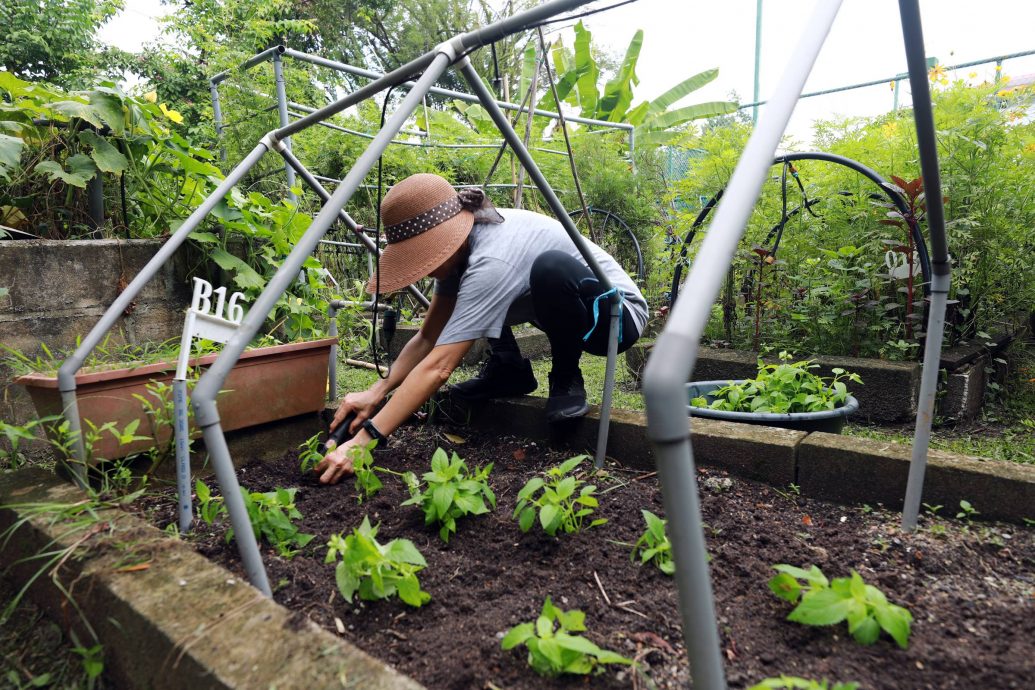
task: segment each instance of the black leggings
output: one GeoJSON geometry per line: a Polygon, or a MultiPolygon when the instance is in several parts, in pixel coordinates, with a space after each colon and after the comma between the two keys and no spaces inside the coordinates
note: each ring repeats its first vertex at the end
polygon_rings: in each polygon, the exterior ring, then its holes
{"type": "MultiPolygon", "coordinates": [[[[551,345],[554,373],[574,373],[583,351],[599,356],[606,356],[610,321],[610,301],[603,298],[598,304],[599,315],[594,325],[594,300],[605,291],[588,267],[573,257],[561,251],[551,250],[542,254],[533,262],[530,275],[530,287],[536,325],[546,333],[551,345]],[[587,340],[583,338],[592,327],[592,332],[587,340]]],[[[639,335],[635,322],[627,305],[623,304],[621,331],[618,351],[623,352],[634,344],[639,335]]],[[[505,328],[498,342],[492,342],[494,351],[499,345],[506,350],[513,338],[509,328],[505,328]]]]}

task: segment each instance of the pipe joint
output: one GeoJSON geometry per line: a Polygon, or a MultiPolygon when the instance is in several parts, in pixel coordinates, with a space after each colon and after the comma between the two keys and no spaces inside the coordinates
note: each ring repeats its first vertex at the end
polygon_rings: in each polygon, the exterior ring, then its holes
{"type": "MultiPolygon", "coordinates": [[[[948,294],[950,288],[951,280],[948,271],[944,273],[938,273],[936,270],[932,275],[930,291],[933,294],[948,294]]],[[[931,269],[935,269],[933,265],[931,269]]]]}
{"type": "Polygon", "coordinates": [[[460,52],[456,44],[456,39],[442,42],[434,48],[433,53],[440,54],[446,55],[451,63],[455,62],[460,52]]]}
{"type": "Polygon", "coordinates": [[[77,386],[75,376],[82,363],[73,356],[63,362],[58,371],[57,375],[59,392],[71,392],[75,391],[77,386]]]}
{"type": "Polygon", "coordinates": [[[277,130],[273,130],[264,135],[260,141],[268,150],[275,151],[282,154],[287,148],[283,141],[277,136],[277,130]]]}
{"type": "Polygon", "coordinates": [[[195,422],[198,428],[203,429],[220,423],[220,419],[217,407],[214,400],[205,398],[203,393],[195,389],[194,393],[191,397],[191,403],[194,410],[195,422]]]}

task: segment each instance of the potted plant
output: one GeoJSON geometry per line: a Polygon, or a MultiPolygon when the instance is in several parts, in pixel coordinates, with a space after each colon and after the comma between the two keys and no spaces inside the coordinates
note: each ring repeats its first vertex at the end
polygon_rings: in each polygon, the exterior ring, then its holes
{"type": "MultiPolygon", "coordinates": [[[[99,435],[92,444],[92,458],[112,459],[127,456],[169,442],[172,434],[172,405],[171,382],[175,372],[177,352],[165,349],[149,355],[149,361],[137,359],[127,364],[124,358],[113,364],[86,367],[76,375],[78,405],[84,430],[108,427],[112,432],[99,435]],[[128,428],[134,429],[136,438],[128,440],[124,432],[128,428]]],[[[225,381],[224,390],[217,401],[222,428],[231,431],[322,410],[325,404],[329,356],[337,338],[321,339],[260,347],[245,351],[225,381]]],[[[36,366],[39,370],[19,376],[13,380],[27,389],[39,416],[60,415],[63,411],[55,369],[36,366]]],[[[193,358],[190,366],[205,368],[215,360],[218,352],[193,358]]],[[[23,365],[31,360],[22,358],[23,365]]]]}
{"type": "Polygon", "coordinates": [[[848,415],[858,410],[858,401],[848,393],[845,381],[863,384],[860,376],[835,367],[831,377],[821,377],[811,371],[819,366],[811,360],[792,362],[789,352],[780,352],[780,363],[768,365],[759,361],[757,378],[734,381],[713,381],[691,382],[687,384],[689,402],[688,413],[693,416],[752,424],[780,427],[808,432],[817,431],[840,433],[848,415]]]}

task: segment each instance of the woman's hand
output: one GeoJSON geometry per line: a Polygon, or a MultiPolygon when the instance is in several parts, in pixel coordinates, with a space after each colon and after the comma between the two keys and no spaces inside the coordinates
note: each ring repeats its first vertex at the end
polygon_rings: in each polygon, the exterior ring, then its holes
{"type": "Polygon", "coordinates": [[[383,396],[369,389],[368,390],[349,394],[344,397],[330,425],[330,429],[334,430],[345,418],[350,412],[356,412],[356,417],[349,430],[350,433],[357,433],[363,422],[374,414],[375,408],[383,401],[383,396]]]}
{"type": "Polygon", "coordinates": [[[353,449],[362,444],[354,438],[352,438],[330,451],[314,468],[314,472],[320,475],[319,480],[321,484],[336,484],[343,478],[353,473],[353,449]]]}

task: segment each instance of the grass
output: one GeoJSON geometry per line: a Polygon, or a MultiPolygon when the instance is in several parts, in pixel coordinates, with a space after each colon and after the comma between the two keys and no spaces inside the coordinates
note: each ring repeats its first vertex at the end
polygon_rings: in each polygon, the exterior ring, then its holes
{"type": "MultiPolygon", "coordinates": [[[[644,407],[642,396],[636,388],[633,378],[626,368],[623,354],[618,356],[613,403],[614,407],[642,411],[644,407]]],[[[603,389],[606,359],[585,354],[580,362],[585,382],[588,402],[592,404],[600,404],[603,389]]],[[[377,374],[371,370],[340,364],[338,370],[339,391],[341,395],[351,391],[364,390],[377,380],[377,374]]],[[[534,372],[540,386],[532,395],[538,397],[548,397],[548,376],[551,364],[549,359],[539,359],[532,362],[534,372]]],[[[476,375],[479,368],[475,366],[460,366],[449,381],[453,383],[463,382],[476,375]]]]}

